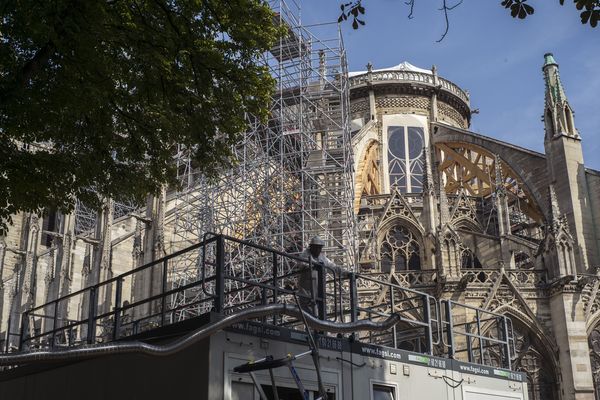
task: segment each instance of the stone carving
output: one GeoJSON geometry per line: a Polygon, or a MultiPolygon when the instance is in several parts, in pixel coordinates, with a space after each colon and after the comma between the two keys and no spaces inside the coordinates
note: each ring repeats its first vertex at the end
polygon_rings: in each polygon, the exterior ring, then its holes
{"type": "MultiPolygon", "coordinates": [[[[554,400],[558,399],[556,378],[553,373],[552,364],[544,354],[543,347],[528,328],[521,324],[517,323],[513,328],[515,353],[511,356],[512,360],[513,369],[526,373],[528,381],[529,400],[554,400]]],[[[500,366],[501,355],[498,348],[491,346],[487,352],[491,365],[500,366]]]]}
{"type": "Polygon", "coordinates": [[[592,370],[592,375],[594,382],[595,393],[596,399],[600,399],[600,324],[595,327],[595,328],[590,335],[589,338],[590,358],[592,370]]]}
{"type": "Polygon", "coordinates": [[[463,116],[453,107],[450,106],[442,102],[438,102],[438,110],[442,117],[445,117],[455,123],[459,126],[465,128],[467,127],[467,122],[463,116]]]}
{"type": "Polygon", "coordinates": [[[430,99],[426,97],[406,96],[397,96],[399,97],[394,97],[377,99],[376,104],[376,108],[404,108],[419,109],[423,110],[428,111],[430,107],[430,99]]]}

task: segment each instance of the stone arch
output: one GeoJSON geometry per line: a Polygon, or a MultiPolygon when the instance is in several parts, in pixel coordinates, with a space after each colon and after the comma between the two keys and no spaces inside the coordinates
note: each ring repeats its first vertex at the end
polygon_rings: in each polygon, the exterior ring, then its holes
{"type": "MultiPolygon", "coordinates": [[[[599,308],[596,312],[587,318],[587,324],[586,328],[588,336],[589,336],[594,329],[595,328],[600,325],[600,310],[599,308]]],[[[590,300],[593,301],[593,299],[590,300]]]]}
{"type": "Polygon", "coordinates": [[[600,399],[600,310],[587,321],[589,321],[587,329],[588,337],[588,342],[590,353],[590,361],[592,372],[592,376],[595,392],[596,399],[600,399]]]}
{"type": "Polygon", "coordinates": [[[460,274],[460,267],[462,243],[461,239],[457,232],[450,226],[446,225],[438,234],[438,254],[440,258],[440,264],[446,266],[448,274],[456,276],[460,274]]]}
{"type": "Polygon", "coordinates": [[[474,232],[477,233],[483,233],[480,225],[471,219],[466,217],[460,217],[455,220],[452,223],[456,229],[461,229],[474,232]]]}
{"type": "MultiPolygon", "coordinates": [[[[497,308],[494,312],[508,316],[511,320],[513,328],[515,353],[511,358],[513,369],[526,373],[528,381],[529,400],[556,400],[560,398],[558,391],[560,379],[558,374],[559,368],[555,344],[542,330],[538,322],[519,310],[509,305],[504,305],[497,308]]],[[[489,354],[492,361],[499,355],[489,354]]]]}
{"type": "Polygon", "coordinates": [[[538,207],[541,212],[541,216],[549,215],[548,205],[545,202],[548,183],[547,180],[547,165],[545,156],[539,153],[497,140],[458,129],[446,125],[438,124],[434,124],[434,131],[433,142],[436,146],[440,143],[460,143],[478,147],[492,154],[498,155],[506,166],[510,169],[519,180],[530,195],[534,204],[538,207]]]}
{"type": "Polygon", "coordinates": [[[424,236],[425,232],[422,226],[408,217],[405,217],[401,215],[395,215],[385,219],[379,224],[378,228],[378,232],[384,232],[389,229],[394,225],[399,224],[407,226],[408,229],[412,230],[415,234],[420,236],[421,240],[424,236]]]}

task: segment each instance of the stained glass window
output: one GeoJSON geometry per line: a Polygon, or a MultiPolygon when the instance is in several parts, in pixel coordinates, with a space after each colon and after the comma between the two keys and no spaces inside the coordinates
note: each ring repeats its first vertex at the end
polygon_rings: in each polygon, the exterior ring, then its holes
{"type": "Polygon", "coordinates": [[[388,129],[388,165],[390,180],[390,186],[397,186],[402,193],[417,193],[422,191],[423,167],[424,130],[420,127],[390,126],[388,129]]]}

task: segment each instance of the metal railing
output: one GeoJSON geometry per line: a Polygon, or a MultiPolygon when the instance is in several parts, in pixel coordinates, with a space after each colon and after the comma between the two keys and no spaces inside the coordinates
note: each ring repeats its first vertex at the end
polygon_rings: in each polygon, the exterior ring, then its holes
{"type": "Polygon", "coordinates": [[[443,334],[442,342],[447,349],[449,358],[460,359],[465,361],[511,369],[511,360],[514,353],[514,338],[511,320],[505,316],[478,308],[458,303],[451,300],[441,300],[440,303],[443,308],[441,325],[443,334]],[[457,314],[461,318],[456,318],[457,314]]]}
{"type": "MultiPolygon", "coordinates": [[[[325,266],[263,246],[223,235],[212,235],[201,242],[187,248],[115,277],[22,313],[19,349],[24,350],[63,347],[110,342],[213,313],[228,314],[254,306],[278,303],[296,304],[294,297],[298,296],[302,307],[320,319],[332,322],[381,321],[393,314],[398,314],[400,322],[387,331],[377,334],[356,335],[354,339],[364,342],[433,354],[445,343],[450,357],[463,351],[456,346],[456,335],[466,335],[480,343],[509,343],[503,339],[455,329],[460,325],[450,323],[453,319],[452,309],[458,303],[449,303],[445,321],[440,315],[438,302],[431,295],[368,276],[325,266]],[[182,264],[186,266],[187,281],[179,279],[182,264]],[[301,282],[309,273],[309,288],[301,282]]],[[[302,322],[290,316],[275,315],[261,318],[257,322],[290,329],[301,328],[302,322]]],[[[496,325],[507,326],[506,317],[496,316],[496,325]]],[[[490,330],[490,320],[486,320],[486,330],[490,330]]],[[[477,315],[488,313],[477,309],[477,315]]]]}

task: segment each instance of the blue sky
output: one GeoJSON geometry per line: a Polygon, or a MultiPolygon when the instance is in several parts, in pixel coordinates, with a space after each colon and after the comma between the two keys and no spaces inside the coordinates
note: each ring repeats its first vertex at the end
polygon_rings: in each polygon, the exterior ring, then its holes
{"type": "MultiPolygon", "coordinates": [[[[540,119],[543,112],[544,86],[541,68],[544,53],[553,52],[560,67],[561,78],[571,105],[575,112],[575,122],[583,140],[585,166],[600,170],[600,27],[595,29],[580,24],[579,13],[569,0],[561,7],[558,0],[531,0],[537,11],[525,20],[514,20],[500,4],[500,0],[464,0],[463,4],[450,13],[450,31],[442,43],[436,43],[445,28],[443,15],[438,9],[443,0],[416,0],[414,19],[407,19],[408,9],[403,0],[363,0],[366,8],[366,26],[354,31],[348,22],[342,27],[350,70],[363,70],[370,60],[376,68],[392,66],[405,60],[421,68],[430,68],[435,63],[440,75],[454,82],[471,93],[471,107],[480,109],[480,114],[473,117],[471,130],[528,148],[543,152],[543,126],[540,119]]],[[[340,0],[299,0],[303,24],[334,21],[338,17],[340,0]]]]}

